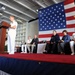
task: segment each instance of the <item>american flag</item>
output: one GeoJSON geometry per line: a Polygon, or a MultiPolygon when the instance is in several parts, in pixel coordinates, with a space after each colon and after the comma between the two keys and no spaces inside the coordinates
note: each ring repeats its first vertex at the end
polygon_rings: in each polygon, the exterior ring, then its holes
{"type": "Polygon", "coordinates": [[[75,32],[75,16],[74,18],[75,14],[75,9],[74,0],[64,0],[66,1],[56,4],[55,4],[46,8],[42,9],[39,10],[39,41],[43,41],[44,40],[49,41],[51,36],[52,36],[53,29],[54,30],[58,31],[57,32],[60,36],[60,37],[64,36],[62,35],[62,31],[66,29],[71,37],[72,35],[72,33],[75,32]]]}

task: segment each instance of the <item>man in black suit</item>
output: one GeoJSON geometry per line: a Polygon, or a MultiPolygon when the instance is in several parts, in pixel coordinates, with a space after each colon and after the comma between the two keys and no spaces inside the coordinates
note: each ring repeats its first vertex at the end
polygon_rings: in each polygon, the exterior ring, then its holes
{"type": "Polygon", "coordinates": [[[33,51],[33,53],[37,53],[37,52],[38,40],[37,35],[35,35],[31,43],[31,44],[35,45],[33,51]]]}
{"type": "Polygon", "coordinates": [[[53,30],[53,36],[52,34],[49,44],[48,42],[45,49],[47,53],[56,53],[54,54],[58,53],[58,48],[57,47],[59,40],[60,42],[60,37],[59,36],[55,30],[53,30]]]}

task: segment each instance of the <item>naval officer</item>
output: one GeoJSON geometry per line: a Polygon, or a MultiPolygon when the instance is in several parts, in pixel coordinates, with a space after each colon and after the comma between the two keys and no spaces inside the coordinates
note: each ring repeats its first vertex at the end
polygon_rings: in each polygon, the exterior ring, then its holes
{"type": "Polygon", "coordinates": [[[16,31],[17,25],[18,25],[16,21],[15,20],[14,16],[10,16],[9,20],[10,18],[10,22],[11,20],[10,26],[8,30],[8,53],[10,54],[14,54],[15,48],[15,43],[16,31]]]}

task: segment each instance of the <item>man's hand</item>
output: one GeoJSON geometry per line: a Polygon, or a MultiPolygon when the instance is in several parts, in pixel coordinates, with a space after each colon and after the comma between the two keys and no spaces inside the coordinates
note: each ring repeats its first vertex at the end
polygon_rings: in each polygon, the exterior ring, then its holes
{"type": "Polygon", "coordinates": [[[15,29],[16,28],[16,24],[15,26],[11,26],[10,28],[15,29]]]}

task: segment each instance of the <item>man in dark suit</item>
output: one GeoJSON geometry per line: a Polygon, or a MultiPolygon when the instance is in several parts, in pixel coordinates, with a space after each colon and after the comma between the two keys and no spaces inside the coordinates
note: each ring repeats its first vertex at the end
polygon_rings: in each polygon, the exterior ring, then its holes
{"type": "Polygon", "coordinates": [[[45,49],[47,52],[48,53],[56,53],[54,54],[58,53],[58,49],[57,46],[60,40],[60,38],[56,31],[54,29],[53,32],[53,36],[52,34],[49,44],[48,42],[45,49]]]}
{"type": "Polygon", "coordinates": [[[37,53],[37,52],[38,40],[37,36],[36,34],[32,40],[31,44],[35,45],[33,51],[33,53],[37,53]]]}

